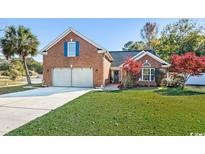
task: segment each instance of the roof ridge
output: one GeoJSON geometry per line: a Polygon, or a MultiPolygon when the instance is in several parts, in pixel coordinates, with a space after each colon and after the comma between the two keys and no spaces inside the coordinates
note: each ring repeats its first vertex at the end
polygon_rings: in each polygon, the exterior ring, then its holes
{"type": "MultiPolygon", "coordinates": [[[[145,50],[126,50],[122,51],[124,50],[120,51],[114,50],[116,51],[108,51],[111,52],[140,52],[145,50]]],[[[147,49],[146,51],[148,51],[147,49]]]]}

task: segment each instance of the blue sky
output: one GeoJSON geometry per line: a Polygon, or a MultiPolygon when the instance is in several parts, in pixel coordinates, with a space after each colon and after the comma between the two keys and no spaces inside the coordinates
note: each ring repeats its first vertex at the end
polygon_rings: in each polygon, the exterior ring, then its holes
{"type": "MultiPolygon", "coordinates": [[[[135,19],[131,18],[121,19],[123,18],[115,19],[105,19],[101,18],[97,19],[93,18],[89,19],[84,18],[82,19],[79,18],[75,19],[74,18],[70,19],[66,19],[60,18],[56,19],[52,18],[40,19],[36,18],[30,19],[12,19],[0,18],[0,28],[5,26],[16,25],[14,26],[23,25],[31,29],[31,30],[38,38],[40,42],[39,50],[41,49],[54,39],[60,34],[67,29],[71,27],[75,29],[92,40],[109,50],[121,50],[124,44],[129,41],[132,40],[132,41],[141,40],[140,31],[143,26],[146,22],[156,22],[159,27],[159,33],[166,24],[172,23],[177,21],[179,19],[153,19],[155,18],[149,19],[137,18],[135,19]]],[[[42,57],[40,54],[35,57],[35,59],[42,62],[42,57]]],[[[196,22],[205,23],[205,19],[194,19],[196,22]]],[[[3,32],[0,32],[0,37],[3,37],[3,32]]]]}

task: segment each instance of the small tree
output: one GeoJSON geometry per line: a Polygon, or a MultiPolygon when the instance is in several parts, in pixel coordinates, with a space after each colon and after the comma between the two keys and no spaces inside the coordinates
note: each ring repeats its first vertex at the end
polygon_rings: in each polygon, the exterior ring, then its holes
{"type": "Polygon", "coordinates": [[[183,89],[186,82],[189,78],[190,76],[194,76],[199,75],[204,71],[205,71],[205,56],[195,56],[197,55],[193,52],[189,52],[182,55],[178,55],[176,54],[172,55],[171,60],[171,64],[170,71],[174,72],[178,74],[181,74],[184,79],[182,87],[183,89]]]}
{"type": "Polygon", "coordinates": [[[135,60],[131,58],[128,58],[124,63],[123,65],[123,69],[127,72],[126,77],[127,77],[126,80],[129,81],[133,82],[134,79],[139,76],[141,69],[142,64],[135,60]]]}

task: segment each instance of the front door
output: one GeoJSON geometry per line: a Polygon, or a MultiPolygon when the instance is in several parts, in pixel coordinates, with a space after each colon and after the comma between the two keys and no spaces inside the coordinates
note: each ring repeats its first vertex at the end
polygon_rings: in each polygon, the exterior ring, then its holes
{"type": "Polygon", "coordinates": [[[118,83],[119,81],[119,71],[117,70],[115,71],[114,72],[114,83],[118,83]]]}

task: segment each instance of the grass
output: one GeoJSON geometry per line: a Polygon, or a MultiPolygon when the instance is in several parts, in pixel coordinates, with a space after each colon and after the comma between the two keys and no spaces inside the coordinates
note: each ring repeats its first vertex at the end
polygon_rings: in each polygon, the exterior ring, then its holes
{"type": "Polygon", "coordinates": [[[168,88],[164,89],[156,90],[156,92],[162,95],[171,96],[189,96],[194,95],[205,94],[205,90],[198,89],[193,87],[188,87],[184,89],[184,90],[180,88],[168,88]]]}
{"type": "Polygon", "coordinates": [[[127,90],[115,92],[90,92],[59,108],[7,134],[8,135],[73,135],[89,135],[93,136],[118,135],[122,136],[153,135],[189,135],[192,133],[205,133],[205,93],[204,95],[205,90],[200,90],[200,93],[194,93],[194,95],[187,95],[187,91],[197,91],[191,88],[184,90],[184,94],[180,89],[159,89],[166,91],[161,93],[158,89],[144,90],[127,90]]]}
{"type": "Polygon", "coordinates": [[[0,87],[0,96],[1,94],[5,94],[9,93],[22,91],[31,90],[39,86],[39,84],[36,84],[32,85],[32,88],[26,88],[24,87],[28,85],[22,85],[14,86],[0,87]]]}
{"type": "Polygon", "coordinates": [[[13,80],[8,79],[8,77],[4,76],[2,76],[4,77],[0,76],[0,87],[3,86],[17,85],[20,85],[22,83],[23,79],[21,78],[17,79],[13,81],[13,80]]]}

